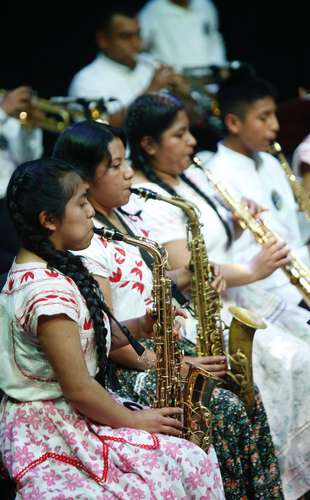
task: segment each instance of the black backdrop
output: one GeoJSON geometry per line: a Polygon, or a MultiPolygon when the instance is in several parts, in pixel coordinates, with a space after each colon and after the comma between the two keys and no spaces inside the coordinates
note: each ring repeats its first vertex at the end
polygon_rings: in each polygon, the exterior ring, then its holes
{"type": "MultiPolygon", "coordinates": [[[[0,88],[11,88],[23,84],[29,84],[43,97],[54,95],[66,95],[68,85],[74,73],[80,68],[92,60],[96,52],[93,36],[93,27],[96,16],[104,2],[85,1],[82,9],[76,7],[76,3],[57,0],[49,2],[2,2],[1,13],[1,67],[0,88]]],[[[295,95],[298,83],[308,64],[309,42],[307,13],[303,10],[301,0],[289,3],[268,1],[214,0],[219,12],[221,28],[226,44],[229,60],[238,59],[252,64],[259,74],[273,82],[279,90],[280,99],[286,99],[295,95]]],[[[143,0],[133,2],[138,6],[144,5],[143,0]]]]}

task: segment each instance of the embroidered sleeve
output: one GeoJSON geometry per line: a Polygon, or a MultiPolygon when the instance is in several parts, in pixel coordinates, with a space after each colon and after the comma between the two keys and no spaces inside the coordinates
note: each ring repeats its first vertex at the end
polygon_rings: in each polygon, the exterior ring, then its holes
{"type": "Polygon", "coordinates": [[[78,299],[78,293],[75,289],[70,278],[59,277],[57,271],[52,271],[46,270],[43,272],[47,275],[40,281],[35,281],[33,284],[29,283],[25,290],[22,308],[22,313],[20,317],[20,323],[25,330],[33,335],[37,335],[37,327],[39,317],[44,315],[48,316],[52,316],[60,314],[64,314],[74,321],[78,323],[80,313],[78,299]]]}

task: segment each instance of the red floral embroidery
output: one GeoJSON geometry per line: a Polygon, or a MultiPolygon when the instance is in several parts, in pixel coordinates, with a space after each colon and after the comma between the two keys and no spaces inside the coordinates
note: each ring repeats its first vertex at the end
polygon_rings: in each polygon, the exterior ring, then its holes
{"type": "Polygon", "coordinates": [[[108,241],[104,239],[99,238],[99,240],[104,247],[106,248],[108,244],[108,241]]]}
{"type": "Polygon", "coordinates": [[[84,330],[88,330],[91,329],[92,325],[92,320],[90,319],[85,318],[83,325],[84,330]]]}
{"type": "Polygon", "coordinates": [[[136,282],[132,285],[132,289],[136,289],[140,292],[141,296],[144,290],[144,285],[140,282],[136,282]]]}
{"type": "Polygon", "coordinates": [[[143,262],[141,261],[143,260],[138,260],[140,261],[135,261],[135,264],[140,267],[141,267],[143,262]]]}
{"type": "Polygon", "coordinates": [[[56,271],[49,270],[45,270],[45,274],[50,277],[52,278],[53,277],[58,277],[59,275],[60,274],[56,271]]]}
{"type": "Polygon", "coordinates": [[[8,289],[11,290],[12,290],[14,283],[14,279],[12,278],[10,278],[8,284],[8,289]]]}
{"type": "Polygon", "coordinates": [[[114,257],[115,261],[119,264],[121,264],[125,261],[125,257],[126,253],[124,249],[120,247],[116,246],[115,248],[116,252],[115,251],[114,257]]]}
{"type": "Polygon", "coordinates": [[[128,285],[129,281],[129,280],[125,281],[118,287],[121,288],[126,287],[128,285]]]}
{"type": "Polygon", "coordinates": [[[136,267],[135,267],[129,272],[132,274],[134,274],[139,277],[138,278],[141,282],[142,280],[143,274],[141,270],[142,269],[140,269],[136,267]]]}
{"type": "Polygon", "coordinates": [[[71,285],[73,282],[73,281],[70,277],[66,276],[65,278],[71,285]]]}
{"type": "Polygon", "coordinates": [[[118,267],[116,273],[114,270],[112,273],[109,277],[109,281],[112,282],[119,282],[122,276],[122,272],[120,267],[118,267]]]}
{"type": "Polygon", "coordinates": [[[30,271],[29,271],[25,273],[24,273],[21,278],[21,284],[24,281],[28,281],[28,279],[34,279],[34,273],[30,271]]]}
{"type": "Polygon", "coordinates": [[[149,237],[150,231],[149,230],[141,229],[142,234],[146,237],[149,237]]]}

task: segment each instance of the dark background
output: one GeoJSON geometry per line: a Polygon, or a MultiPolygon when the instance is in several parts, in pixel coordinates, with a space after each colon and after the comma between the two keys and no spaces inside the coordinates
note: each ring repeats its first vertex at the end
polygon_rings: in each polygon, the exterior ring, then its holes
{"type": "MultiPolygon", "coordinates": [[[[66,95],[69,82],[76,71],[92,60],[96,52],[93,33],[96,16],[107,2],[83,1],[83,8],[77,8],[76,3],[56,0],[52,2],[25,2],[21,5],[13,2],[2,2],[1,11],[1,68],[0,87],[9,89],[22,84],[30,85],[43,97],[49,97],[53,95],[66,95]]],[[[229,60],[240,60],[252,64],[260,75],[274,83],[278,89],[280,100],[295,96],[297,91],[297,86],[307,69],[309,49],[309,25],[307,13],[299,1],[285,3],[263,0],[258,1],[224,0],[213,0],[219,11],[221,30],[225,40],[229,60]]],[[[133,2],[138,8],[146,2],[140,0],[133,2]]]]}

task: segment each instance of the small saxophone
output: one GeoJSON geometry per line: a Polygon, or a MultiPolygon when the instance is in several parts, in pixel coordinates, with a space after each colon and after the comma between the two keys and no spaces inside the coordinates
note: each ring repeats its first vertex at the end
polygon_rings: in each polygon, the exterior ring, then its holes
{"type": "Polygon", "coordinates": [[[157,408],[170,407],[183,407],[183,432],[182,437],[191,441],[198,445],[206,451],[211,443],[212,416],[207,407],[212,393],[209,388],[209,379],[214,377],[208,371],[190,365],[186,381],[181,376],[181,369],[182,353],[178,345],[173,328],[173,311],[171,289],[171,280],[166,277],[166,271],[168,258],[165,248],[153,241],[143,237],[134,237],[103,227],[99,229],[94,227],[94,232],[103,238],[109,240],[123,241],[128,244],[140,247],[150,253],[154,260],[153,269],[153,311],[155,319],[154,330],[154,336],[156,359],[156,394],[153,405],[157,408]]]}
{"type": "Polygon", "coordinates": [[[292,190],[299,207],[300,211],[304,212],[308,219],[310,220],[310,197],[299,180],[297,179],[286,158],[279,143],[275,142],[270,145],[269,152],[275,156],[276,156],[287,178],[292,190]]]}
{"type": "MultiPolygon", "coordinates": [[[[187,220],[187,241],[191,256],[189,266],[193,273],[191,290],[194,309],[194,315],[197,320],[196,352],[198,356],[225,355],[224,340],[223,332],[225,327],[221,318],[222,303],[218,294],[212,287],[214,276],[212,266],[209,261],[203,236],[201,229],[202,225],[199,221],[199,211],[195,204],[178,196],[163,196],[148,189],[138,188],[131,188],[132,192],[145,199],[153,199],[163,201],[178,207],[185,213],[187,220]]],[[[252,410],[255,399],[255,391],[252,370],[252,347],[255,330],[259,328],[265,328],[265,324],[253,313],[244,309],[233,306],[229,309],[233,317],[229,330],[229,351],[228,358],[230,362],[230,367],[226,381],[231,389],[242,399],[248,412],[252,410]]]]}
{"type": "MultiPolygon", "coordinates": [[[[247,206],[241,201],[236,200],[234,196],[229,192],[223,184],[217,181],[208,169],[203,167],[203,164],[199,158],[194,157],[193,162],[198,168],[202,169],[210,183],[220,196],[226,205],[236,217],[240,225],[244,229],[249,229],[256,241],[260,244],[265,244],[272,240],[276,240],[279,238],[268,227],[262,220],[253,216],[247,206]]],[[[291,251],[289,254],[291,261],[281,268],[291,282],[298,290],[304,299],[307,305],[310,306],[310,272],[307,266],[291,251]]]]}

